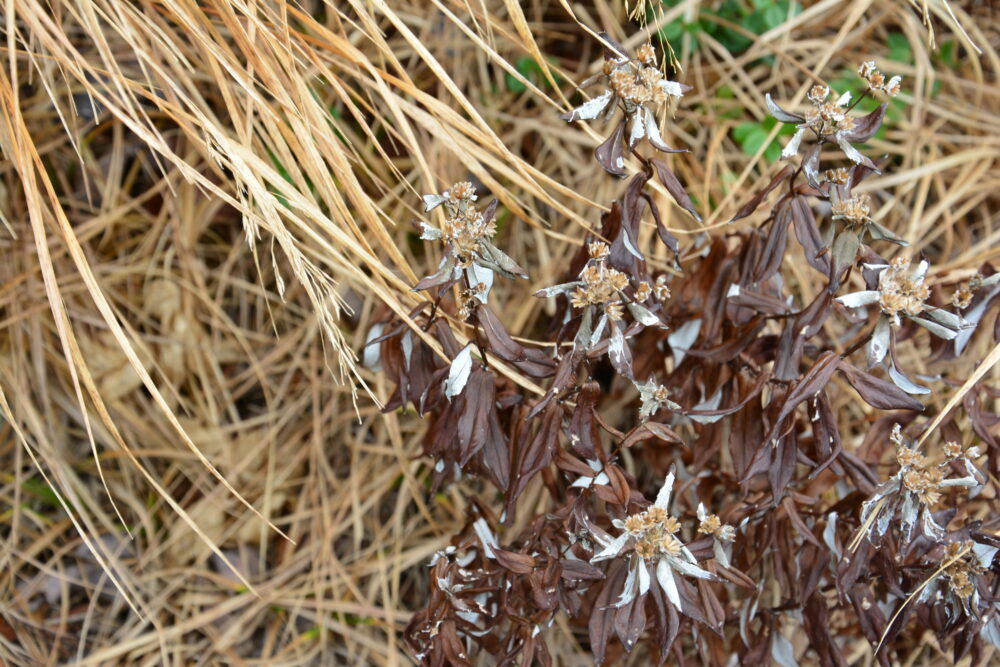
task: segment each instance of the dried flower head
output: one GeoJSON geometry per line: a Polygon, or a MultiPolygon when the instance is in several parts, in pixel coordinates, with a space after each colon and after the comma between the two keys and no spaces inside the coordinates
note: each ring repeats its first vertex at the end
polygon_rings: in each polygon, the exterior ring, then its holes
{"type": "Polygon", "coordinates": [[[639,389],[641,406],[639,413],[640,418],[646,420],[663,407],[667,407],[671,410],[680,410],[681,406],[669,399],[670,393],[668,388],[655,383],[651,377],[646,383],[636,384],[637,389],[639,389]]]}
{"type": "MultiPolygon", "coordinates": [[[[922,261],[915,267],[911,267],[909,258],[897,257],[888,265],[865,265],[879,272],[878,289],[851,293],[837,298],[837,301],[850,308],[857,308],[877,303],[881,312],[868,345],[869,366],[878,364],[886,357],[891,340],[891,327],[900,327],[904,317],[925,328],[936,336],[949,340],[954,339],[966,324],[959,316],[943,309],[929,306],[925,303],[930,294],[929,289],[924,283],[929,266],[926,261],[922,261]]],[[[898,384],[901,380],[894,376],[892,380],[898,384]]]]}
{"type": "Polygon", "coordinates": [[[670,299],[672,295],[669,287],[667,284],[667,276],[662,274],[655,280],[654,290],[657,300],[662,302],[670,299]]]}
{"type": "Polygon", "coordinates": [[[669,502],[675,475],[669,473],[652,507],[643,513],[629,516],[623,521],[617,520],[612,523],[622,533],[615,539],[598,530],[592,530],[594,539],[604,548],[591,558],[591,563],[618,557],[630,557],[629,573],[622,594],[614,606],[621,607],[648,592],[652,579],[651,568],[668,599],[679,611],[682,607],[674,573],[702,579],[717,580],[716,576],[698,566],[697,562],[690,550],[675,535],[680,526],[679,522],[669,514],[669,502]]]}
{"type": "Polygon", "coordinates": [[[896,96],[900,92],[901,86],[901,77],[897,75],[887,80],[884,74],[878,69],[874,60],[863,62],[857,72],[867,83],[870,90],[875,91],[882,91],[892,97],[896,96]]]}
{"type": "Polygon", "coordinates": [[[893,429],[890,438],[896,447],[896,459],[900,470],[887,481],[882,483],[871,498],[863,503],[861,517],[863,525],[869,526],[869,538],[883,536],[890,528],[890,521],[898,509],[903,542],[909,543],[914,526],[921,525],[923,534],[934,540],[940,539],[944,533],[931,514],[931,508],[941,500],[943,488],[962,487],[968,488],[978,486],[976,469],[966,456],[957,457],[965,465],[966,474],[962,477],[945,478],[950,468],[948,461],[957,459],[951,456],[957,445],[953,442],[945,446],[945,453],[948,460],[936,466],[930,459],[913,449],[897,424],[893,429]]]}
{"type": "Polygon", "coordinates": [[[441,194],[424,194],[425,211],[429,212],[443,205],[446,213],[444,224],[438,228],[423,222],[418,222],[423,240],[442,240],[445,244],[445,254],[437,272],[422,279],[414,289],[421,290],[450,284],[465,275],[468,288],[478,300],[485,304],[496,273],[512,278],[518,277],[527,278],[527,272],[491,242],[496,232],[494,217],[496,206],[495,200],[482,210],[476,208],[477,197],[474,186],[468,182],[462,181],[455,184],[441,194]]]}
{"type": "Polygon", "coordinates": [[[645,137],[656,149],[667,152],[677,152],[663,142],[656,116],[656,111],[671,99],[680,99],[686,87],[668,79],[656,65],[656,53],[654,47],[648,43],[638,47],[635,58],[629,57],[626,50],[604,33],[602,38],[615,48],[606,48],[604,65],[600,74],[583,82],[582,88],[601,80],[606,86],[606,92],[560,116],[568,122],[594,119],[603,114],[609,119],[619,107],[625,113],[622,123],[597,150],[598,162],[609,172],[620,176],[624,175],[624,157],[622,137],[630,150],[645,137]]]}
{"type": "Polygon", "coordinates": [[[824,181],[839,185],[846,185],[848,182],[850,177],[850,173],[848,169],[841,167],[825,170],[823,174],[823,179],[824,181]]]}
{"type": "Polygon", "coordinates": [[[866,195],[858,195],[845,199],[839,199],[833,202],[832,207],[833,220],[845,220],[852,226],[858,226],[862,225],[870,220],[870,210],[869,197],[866,195]]]}
{"type": "MultiPolygon", "coordinates": [[[[810,131],[818,141],[836,143],[851,161],[875,169],[875,165],[855,148],[852,143],[867,141],[878,129],[885,111],[884,107],[880,107],[864,118],[856,119],[849,115],[851,98],[850,91],[838,96],[827,85],[814,85],[807,96],[812,106],[804,115],[788,112],[773,101],[768,93],[765,98],[770,113],[780,122],[797,125],[797,130],[782,152],[782,157],[789,158],[798,154],[802,141],[810,131]]],[[[898,91],[899,81],[894,79],[892,88],[898,91]]],[[[887,90],[887,85],[879,90],[887,90]]]]}
{"type": "Polygon", "coordinates": [[[963,450],[960,443],[954,441],[950,441],[945,444],[943,449],[945,457],[950,461],[958,458],[962,456],[963,450]]]}

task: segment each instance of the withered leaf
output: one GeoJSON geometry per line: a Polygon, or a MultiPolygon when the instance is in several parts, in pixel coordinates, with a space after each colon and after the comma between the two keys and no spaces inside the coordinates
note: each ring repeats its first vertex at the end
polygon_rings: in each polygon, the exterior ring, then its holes
{"type": "Polygon", "coordinates": [[[615,128],[605,141],[600,144],[595,150],[595,158],[605,171],[617,177],[624,177],[626,173],[624,166],[624,135],[627,122],[623,119],[615,128]]]}
{"type": "Polygon", "coordinates": [[[787,165],[780,170],[764,188],[760,190],[745,204],[740,208],[730,221],[731,223],[751,215],[759,206],[767,196],[773,190],[795,172],[795,168],[793,165],[787,165]]]}
{"type": "Polygon", "coordinates": [[[650,162],[654,167],[660,181],[667,190],[671,196],[680,207],[687,211],[699,222],[702,220],[700,215],[696,211],[690,198],[681,184],[670,168],[663,161],[656,159],[651,159],[650,162]]]}
{"type": "Polygon", "coordinates": [[[846,140],[852,143],[862,143],[868,141],[880,128],[888,105],[884,103],[865,116],[855,120],[854,128],[850,132],[846,132],[844,136],[846,140]]]}
{"type": "Polygon", "coordinates": [[[531,573],[534,569],[536,565],[536,559],[529,555],[510,551],[500,548],[492,548],[497,561],[503,568],[515,574],[524,575],[531,573]]]}
{"type": "Polygon", "coordinates": [[[841,361],[838,366],[848,381],[855,389],[866,403],[878,409],[887,410],[906,410],[923,411],[923,404],[893,384],[869,374],[856,368],[846,361],[841,361]]]}
{"type": "Polygon", "coordinates": [[[785,421],[792,413],[799,404],[822,391],[830,381],[834,372],[838,369],[839,357],[832,351],[823,352],[810,369],[796,384],[786,397],[771,429],[765,439],[765,443],[771,443],[782,429],[785,421]]]}
{"type": "Polygon", "coordinates": [[[617,610],[612,606],[622,590],[627,569],[624,561],[614,560],[606,573],[606,579],[600,592],[595,599],[588,625],[591,648],[596,665],[603,664],[609,639],[613,628],[613,616],[617,610]]]}

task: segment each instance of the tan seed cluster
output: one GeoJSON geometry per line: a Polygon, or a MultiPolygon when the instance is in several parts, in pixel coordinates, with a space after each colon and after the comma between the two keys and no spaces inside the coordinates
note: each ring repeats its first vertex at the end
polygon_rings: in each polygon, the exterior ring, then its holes
{"type": "Polygon", "coordinates": [[[476,198],[475,189],[470,182],[458,182],[444,193],[449,198],[445,203],[447,217],[441,229],[443,239],[451,245],[453,254],[462,266],[467,267],[472,264],[474,255],[480,251],[480,241],[492,239],[496,232],[496,223],[492,220],[487,222],[474,205],[476,198]]]}
{"type": "Polygon", "coordinates": [[[825,170],[823,177],[825,181],[841,185],[847,185],[850,175],[850,173],[848,169],[842,167],[840,168],[825,170]]]}
{"type": "Polygon", "coordinates": [[[637,538],[635,545],[635,553],[645,560],[653,560],[665,555],[677,556],[681,551],[683,546],[679,539],[674,535],[680,528],[679,522],[662,508],[654,506],[644,512],[626,517],[624,524],[626,533],[637,538]]]}
{"type": "Polygon", "coordinates": [[[666,77],[655,64],[656,56],[654,47],[648,43],[638,48],[636,59],[613,61],[606,61],[604,71],[608,75],[610,87],[615,96],[628,104],[640,106],[651,103],[662,104],[668,100],[669,95],[662,84],[666,77]]]}
{"type": "Polygon", "coordinates": [[[612,320],[619,320],[622,315],[622,309],[619,292],[627,287],[628,279],[625,274],[605,265],[603,261],[598,261],[588,265],[581,273],[580,278],[583,284],[574,291],[571,298],[571,302],[574,307],[579,308],[595,305],[601,305],[612,320]]]}
{"type": "Polygon", "coordinates": [[[916,495],[923,504],[931,506],[937,503],[942,495],[937,490],[943,478],[941,470],[935,466],[921,469],[913,469],[905,472],[902,479],[905,487],[916,495]]]}
{"type": "Polygon", "coordinates": [[[908,259],[897,257],[892,262],[890,266],[881,273],[879,280],[879,301],[882,311],[891,316],[895,316],[901,313],[911,316],[919,315],[924,309],[924,303],[929,296],[929,290],[922,279],[914,279],[909,269],[910,263],[908,259]]]}
{"type": "Polygon", "coordinates": [[[845,220],[852,225],[858,225],[868,221],[870,218],[870,209],[869,198],[865,195],[857,195],[846,199],[838,200],[832,204],[832,212],[834,220],[845,220]]]}
{"type": "Polygon", "coordinates": [[[963,451],[960,443],[951,440],[950,442],[946,443],[943,448],[945,456],[948,460],[953,460],[961,456],[963,451]]]}
{"type": "Polygon", "coordinates": [[[652,288],[647,281],[641,281],[635,291],[635,300],[639,302],[646,301],[652,294],[652,288]]]}
{"type": "Polygon", "coordinates": [[[849,131],[855,128],[855,121],[847,113],[846,108],[839,105],[834,101],[830,100],[832,92],[828,86],[822,85],[815,85],[810,91],[808,97],[813,106],[806,114],[806,125],[820,135],[829,135],[843,131],[849,131]]]}
{"type": "Polygon", "coordinates": [[[667,283],[666,275],[659,275],[655,281],[654,290],[657,300],[662,302],[668,300],[672,295],[667,283]]]}
{"type": "Polygon", "coordinates": [[[975,580],[982,570],[971,549],[972,544],[968,541],[962,542],[952,542],[945,547],[944,563],[956,559],[964,550],[968,550],[960,559],[950,565],[945,571],[951,591],[960,598],[967,599],[975,592],[975,580]]]}

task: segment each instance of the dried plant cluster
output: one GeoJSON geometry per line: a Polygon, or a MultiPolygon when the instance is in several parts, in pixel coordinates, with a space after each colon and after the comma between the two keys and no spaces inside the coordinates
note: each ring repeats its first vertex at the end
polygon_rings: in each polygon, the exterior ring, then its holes
{"type": "Polygon", "coordinates": [[[991,390],[975,385],[962,411],[933,417],[917,397],[932,392],[899,364],[900,345],[940,359],[959,358],[968,339],[998,302],[1000,275],[987,265],[966,286],[948,288],[929,279],[929,262],[905,254],[906,241],[881,224],[859,187],[882,168],[858,149],[882,127],[887,103],[862,116],[853,109],[865,95],[896,96],[902,84],[867,61],[857,70],[867,88],[858,96],[813,85],[806,114],[792,113],[765,96],[772,116],[796,127],[782,154],[789,162],[737,211],[735,221],[770,203],[767,220],[749,230],[707,234],[685,246],[666,228],[652,186],[661,185],[678,206],[696,215],[689,196],[667,164],[644,149],[674,153],[662,140],[654,107],[685,89],[665,78],[648,43],[632,56],[604,34],[606,91],[562,116],[569,123],[625,114],[594,154],[604,171],[624,177],[626,150],[639,168],[580,247],[559,284],[538,290],[535,297],[555,302],[543,346],[526,344],[506,327],[503,304],[487,298],[496,276],[531,279],[528,272],[493,244],[495,200],[479,211],[469,182],[424,197],[428,211],[443,205],[448,213],[441,229],[420,221],[421,239],[445,243],[440,269],[414,286],[429,298],[408,314],[426,335],[422,337],[392,314],[375,323],[365,347],[370,363],[379,365],[396,386],[384,410],[413,409],[429,422],[422,446],[433,462],[435,490],[468,476],[488,481],[500,502],[477,498],[466,526],[430,563],[428,604],[411,618],[405,637],[418,662],[469,666],[485,656],[499,664],[553,663],[543,632],[560,619],[586,631],[586,644],[597,664],[640,645],[653,662],[696,656],[707,663],[794,664],[782,624],[802,623],[812,656],[822,665],[847,665],[844,638],[865,636],[881,664],[889,665],[899,636],[929,628],[956,661],[972,653],[974,662],[1000,644],[997,518],[973,520],[961,509],[969,498],[984,493],[997,472],[996,415],[982,408],[991,390]],[[872,451],[896,454],[886,466],[870,466],[846,448],[829,395],[847,385],[873,411],[866,441],[872,451]],[[799,301],[784,290],[792,236],[800,247],[817,287],[811,301],[799,301]],[[652,266],[640,241],[643,224],[652,224],[674,261],[652,266]],[[962,421],[967,419],[977,444],[959,442],[962,421]],[[513,369],[538,383],[517,383],[497,368],[513,369]],[[524,504],[524,491],[537,480],[545,491],[524,504]],[[505,529],[526,513],[517,532],[505,529]]]}
{"type": "Polygon", "coordinates": [[[0,108],[0,664],[325,666],[429,663],[610,664],[874,664],[995,663],[996,416],[1000,353],[996,340],[1000,230],[1000,25],[994,3],[977,0],[810,2],[783,0],[298,0],[14,0],[4,3],[0,108]]]}

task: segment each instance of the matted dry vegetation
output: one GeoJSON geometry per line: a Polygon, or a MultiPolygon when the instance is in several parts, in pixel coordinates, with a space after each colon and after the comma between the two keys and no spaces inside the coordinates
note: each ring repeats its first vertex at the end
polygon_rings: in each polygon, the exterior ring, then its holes
{"type": "MultiPolygon", "coordinates": [[[[529,294],[557,281],[622,184],[591,167],[599,132],[559,121],[578,83],[601,65],[600,29],[633,48],[647,40],[622,3],[543,0],[346,0],[326,3],[61,1],[12,0],[4,4],[0,186],[2,282],[0,493],[0,658],[11,664],[407,664],[401,631],[427,598],[427,563],[468,521],[469,500],[484,488],[470,479],[430,495],[430,462],[420,456],[424,423],[409,412],[382,414],[370,396],[385,401],[392,388],[356,361],[372,318],[389,308],[403,319],[424,297],[409,290],[440,259],[412,233],[422,194],[468,178],[500,201],[502,247],[530,271],[530,281],[507,281],[494,288],[510,331],[530,331],[548,305],[529,294]],[[526,79],[516,63],[526,57],[545,63],[526,79]]],[[[667,126],[671,143],[691,150],[670,160],[704,219],[699,224],[662,197],[665,222],[685,246],[704,231],[723,227],[760,177],[779,171],[760,149],[748,156],[730,134],[736,124],[765,119],[764,92],[799,101],[809,87],[871,58],[905,79],[901,110],[872,148],[895,164],[890,174],[867,183],[881,221],[936,261],[931,283],[960,281],[1000,255],[999,18],[989,2],[825,0],[758,38],[736,56],[706,34],[672,44],[690,90],[667,126]],[[937,45],[952,41],[961,57],[943,67],[930,44],[925,10],[937,45]],[[904,35],[912,62],[890,60],[887,34],[904,35]]],[[[559,617],[545,635],[558,664],[588,664],[584,638],[559,617]]],[[[993,349],[990,335],[978,335],[960,365],[926,367],[921,358],[906,358],[907,369],[965,379],[993,349]]],[[[850,450],[865,436],[866,409],[846,391],[832,398],[850,450]]],[[[690,1],[668,9],[656,22],[691,19],[708,4],[690,1]]],[[[916,661],[933,662],[940,654],[929,636],[926,644],[907,647],[916,661]]],[[[927,396],[928,414],[938,413],[955,391],[927,396]]],[[[788,289],[810,292],[810,278],[800,266],[788,289]]],[[[852,659],[869,662],[872,648],[859,636],[852,659]]],[[[537,483],[525,491],[522,507],[544,494],[537,483]]],[[[533,381],[508,369],[512,379],[531,390],[533,381]]],[[[651,258],[666,265],[665,247],[651,258]]]]}

